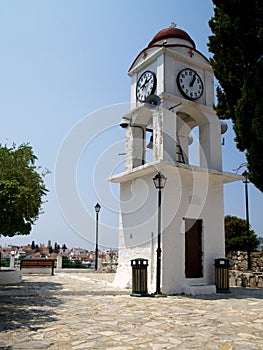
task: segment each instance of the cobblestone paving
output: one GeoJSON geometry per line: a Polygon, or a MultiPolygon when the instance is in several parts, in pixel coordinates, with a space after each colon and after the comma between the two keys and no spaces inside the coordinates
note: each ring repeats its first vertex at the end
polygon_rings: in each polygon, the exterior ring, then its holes
{"type": "Polygon", "coordinates": [[[58,273],[54,276],[44,275],[24,275],[22,283],[15,286],[0,287],[0,350],[31,349],[65,350],[70,349],[113,349],[118,350],[141,349],[149,350],[170,349],[209,349],[213,350],[250,349],[263,349],[263,290],[242,289],[238,288],[232,289],[230,294],[218,294],[211,296],[188,297],[184,296],[171,296],[164,298],[142,298],[130,297],[130,291],[117,289],[111,285],[114,274],[78,273],[58,273]]]}

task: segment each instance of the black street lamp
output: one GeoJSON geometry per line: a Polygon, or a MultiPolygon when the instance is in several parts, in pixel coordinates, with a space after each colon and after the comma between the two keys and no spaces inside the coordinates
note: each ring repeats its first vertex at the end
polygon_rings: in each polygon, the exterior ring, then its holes
{"type": "Polygon", "coordinates": [[[243,182],[245,185],[245,197],[246,215],[246,225],[247,237],[246,241],[247,251],[247,269],[250,270],[251,270],[251,256],[250,247],[249,228],[249,217],[248,198],[248,182],[249,184],[248,175],[249,175],[247,171],[244,171],[242,175],[243,177],[243,182]]]}
{"type": "Polygon", "coordinates": [[[98,220],[99,214],[101,207],[99,203],[98,202],[95,206],[96,218],[96,240],[95,257],[95,269],[97,272],[98,266],[98,220]]]}
{"type": "Polygon", "coordinates": [[[161,208],[162,194],[162,190],[165,186],[167,179],[161,172],[160,173],[159,171],[153,179],[154,184],[156,188],[158,191],[158,232],[157,251],[156,249],[157,254],[157,258],[156,281],[156,290],[155,295],[162,295],[160,286],[161,278],[161,208]]]}

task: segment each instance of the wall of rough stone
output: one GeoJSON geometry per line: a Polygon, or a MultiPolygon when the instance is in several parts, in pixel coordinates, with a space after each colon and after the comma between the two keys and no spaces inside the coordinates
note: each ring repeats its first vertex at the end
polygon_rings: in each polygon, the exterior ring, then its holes
{"type": "MultiPolygon", "coordinates": [[[[238,251],[234,251],[227,254],[226,258],[228,258],[230,262],[230,268],[231,270],[242,271],[246,271],[247,269],[247,252],[238,251]]],[[[251,255],[251,270],[254,272],[263,272],[263,252],[252,252],[251,255]]]]}
{"type": "Polygon", "coordinates": [[[244,272],[240,271],[230,270],[229,277],[229,281],[230,287],[242,287],[259,288],[263,288],[263,273],[259,272],[244,272]]]}
{"type": "Polygon", "coordinates": [[[263,288],[263,252],[251,252],[251,271],[247,271],[247,252],[236,251],[230,253],[226,256],[230,262],[230,270],[229,274],[230,282],[230,287],[242,287],[259,288],[263,288]]]}

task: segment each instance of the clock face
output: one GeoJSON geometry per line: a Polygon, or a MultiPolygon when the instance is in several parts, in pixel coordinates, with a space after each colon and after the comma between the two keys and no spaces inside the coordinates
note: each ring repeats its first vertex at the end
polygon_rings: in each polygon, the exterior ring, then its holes
{"type": "Polygon", "coordinates": [[[149,71],[145,71],[140,77],[137,82],[136,89],[136,94],[137,100],[141,102],[145,102],[146,98],[150,95],[153,94],[156,88],[156,85],[157,81],[156,76],[153,72],[149,71]]]}
{"type": "Polygon", "coordinates": [[[192,100],[195,100],[201,97],[204,89],[202,80],[198,74],[198,73],[193,70],[189,68],[184,69],[178,73],[177,78],[177,83],[179,90],[185,98],[192,100]]]}

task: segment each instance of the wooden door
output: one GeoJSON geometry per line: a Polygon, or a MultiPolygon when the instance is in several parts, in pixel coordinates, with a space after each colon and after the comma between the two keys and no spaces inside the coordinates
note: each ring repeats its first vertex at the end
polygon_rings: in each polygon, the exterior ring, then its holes
{"type": "Polygon", "coordinates": [[[198,219],[199,220],[191,219],[185,219],[186,221],[185,245],[185,274],[186,278],[198,278],[203,277],[202,251],[202,220],[198,219]]]}

